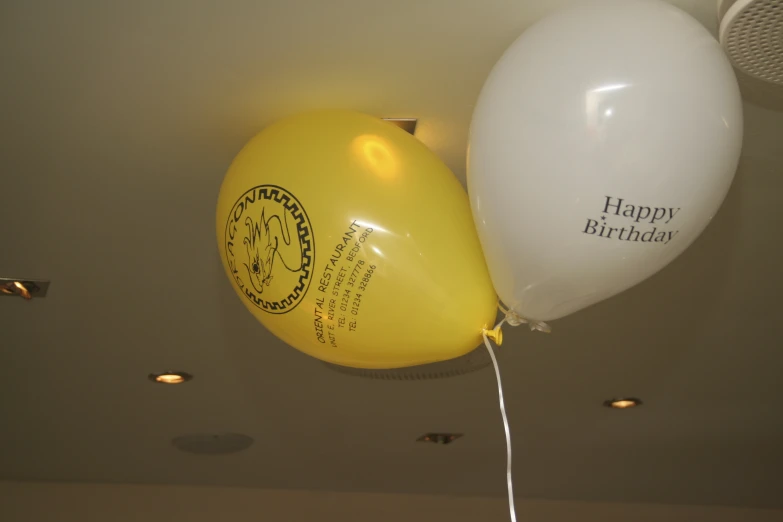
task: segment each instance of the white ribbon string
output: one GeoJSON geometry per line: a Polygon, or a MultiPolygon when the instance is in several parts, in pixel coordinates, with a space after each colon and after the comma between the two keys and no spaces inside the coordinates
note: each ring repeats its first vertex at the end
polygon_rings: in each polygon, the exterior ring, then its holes
{"type": "MultiPolygon", "coordinates": [[[[512,473],[512,458],[511,435],[505,405],[502,385],[500,372],[497,360],[490,342],[485,332],[483,335],[485,345],[490,355],[495,372],[498,389],[499,404],[504,426],[506,442],[507,460],[507,467],[506,471],[510,518],[511,522],[516,522],[516,516],[514,500],[512,473]]],[[[496,327],[497,328],[502,326],[507,319],[503,319],[496,327]]]]}

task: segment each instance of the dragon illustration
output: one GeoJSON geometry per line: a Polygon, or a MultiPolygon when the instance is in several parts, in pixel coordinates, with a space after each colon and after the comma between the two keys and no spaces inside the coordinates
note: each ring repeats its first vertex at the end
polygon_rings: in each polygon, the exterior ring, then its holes
{"type": "Polygon", "coordinates": [[[272,281],[275,258],[278,257],[285,268],[291,272],[297,272],[301,270],[303,265],[303,255],[301,241],[294,225],[290,225],[287,216],[289,212],[283,211],[282,221],[279,215],[275,214],[268,218],[264,215],[266,209],[262,208],[260,218],[257,222],[248,216],[245,221],[248,232],[243,242],[246,246],[248,257],[248,263],[244,263],[253,287],[258,293],[262,293],[265,286],[269,286],[272,281]],[[292,244],[292,234],[296,243],[292,244]]]}

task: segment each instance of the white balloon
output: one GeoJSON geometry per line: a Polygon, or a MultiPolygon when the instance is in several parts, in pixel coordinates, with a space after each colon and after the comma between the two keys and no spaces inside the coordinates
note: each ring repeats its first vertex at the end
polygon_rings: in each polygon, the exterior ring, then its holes
{"type": "Polygon", "coordinates": [[[718,42],[697,21],[673,6],[654,0],[612,0],[587,3],[556,13],[536,23],[512,44],[495,66],[481,92],[471,123],[468,158],[468,184],[473,213],[495,288],[502,301],[524,319],[544,321],[560,318],[625,290],[657,272],[686,249],[704,229],[721,204],[731,184],[739,159],[742,136],[742,105],[735,75],[718,42]]]}

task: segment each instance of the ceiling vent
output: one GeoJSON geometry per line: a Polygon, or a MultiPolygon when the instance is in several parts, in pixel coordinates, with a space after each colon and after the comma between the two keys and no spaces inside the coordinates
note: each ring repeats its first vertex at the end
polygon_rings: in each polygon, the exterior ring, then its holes
{"type": "Polygon", "coordinates": [[[721,44],[735,67],[746,74],[758,79],[778,85],[783,86],[783,2],[779,0],[723,0],[719,6],[720,26],[719,36],[721,44]]]}

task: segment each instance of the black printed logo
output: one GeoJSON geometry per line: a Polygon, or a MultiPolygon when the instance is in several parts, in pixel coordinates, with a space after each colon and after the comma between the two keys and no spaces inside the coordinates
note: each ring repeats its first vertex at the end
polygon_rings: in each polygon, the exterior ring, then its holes
{"type": "Polygon", "coordinates": [[[268,313],[281,314],[289,312],[297,306],[306,293],[310,285],[315,247],[311,224],[302,204],[287,190],[275,185],[262,185],[250,189],[237,200],[228,217],[225,236],[227,261],[233,280],[251,303],[268,313]]]}

